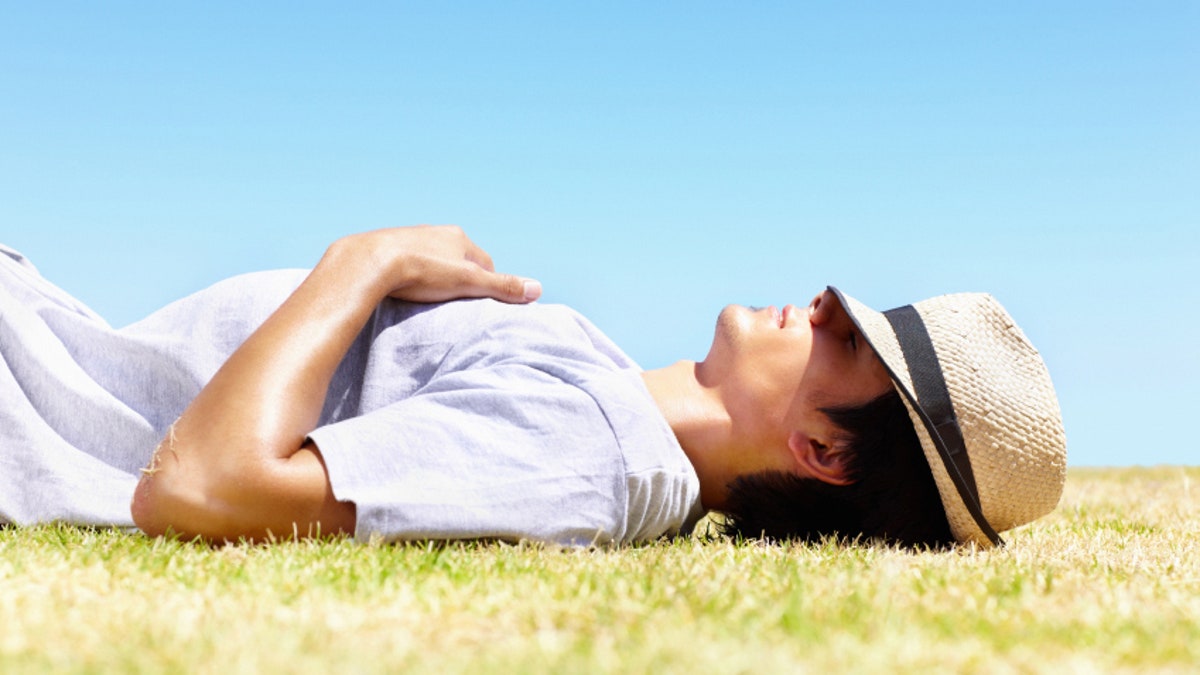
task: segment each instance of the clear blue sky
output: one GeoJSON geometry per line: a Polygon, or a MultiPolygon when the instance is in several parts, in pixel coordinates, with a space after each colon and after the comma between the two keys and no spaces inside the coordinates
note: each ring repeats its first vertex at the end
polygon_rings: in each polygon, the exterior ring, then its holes
{"type": "Polygon", "coordinates": [[[1189,421],[1198,405],[1200,302],[1200,2],[864,3],[354,3],[0,3],[0,239],[31,256],[43,273],[120,325],[224,276],[255,269],[311,265],[329,242],[348,231],[422,222],[462,224],[509,271],[542,279],[547,299],[577,306],[647,368],[705,355],[717,311],[725,304],[805,303],[828,282],[881,309],[948,291],[989,290],[1008,307],[1048,361],[1065,414],[1071,462],[1080,465],[1198,463],[1200,444],[1189,421]]]}

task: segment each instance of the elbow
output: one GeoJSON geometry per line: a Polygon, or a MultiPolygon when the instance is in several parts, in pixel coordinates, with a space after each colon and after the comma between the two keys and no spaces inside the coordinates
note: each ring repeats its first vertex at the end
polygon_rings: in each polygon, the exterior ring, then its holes
{"type": "Polygon", "coordinates": [[[147,472],[140,479],[135,489],[130,507],[133,522],[144,534],[155,537],[164,535],[171,529],[163,507],[163,500],[158,481],[153,480],[152,474],[147,472]]]}
{"type": "Polygon", "coordinates": [[[179,536],[195,535],[186,524],[196,521],[198,484],[194,463],[185,463],[184,459],[190,452],[182,452],[174,437],[174,426],[169,437],[155,449],[135,488],[130,506],[130,514],[135,525],[148,536],[157,537],[171,534],[179,536]]]}
{"type": "Polygon", "coordinates": [[[186,539],[199,538],[216,542],[237,539],[241,528],[230,518],[238,512],[229,501],[228,489],[222,490],[213,486],[229,485],[231,481],[223,481],[194,465],[183,465],[176,457],[164,462],[156,458],[149,469],[144,470],[132,497],[130,511],[133,522],[141,531],[150,536],[176,536],[186,539]]]}
{"type": "Polygon", "coordinates": [[[209,518],[204,507],[206,500],[193,489],[189,490],[177,477],[168,472],[156,471],[146,471],[135,488],[130,508],[133,521],[142,532],[153,537],[172,535],[189,538],[206,535],[211,528],[207,522],[209,518]]]}
{"type": "Polygon", "coordinates": [[[354,532],[355,509],[352,503],[337,501],[332,492],[325,469],[314,446],[283,460],[262,459],[264,454],[246,446],[226,447],[220,453],[205,451],[214,449],[181,444],[172,444],[170,452],[157,453],[135,488],[130,509],[133,522],[148,536],[174,536],[186,539],[198,538],[216,543],[243,540],[268,540],[280,536],[317,536],[321,533],[354,532]]]}

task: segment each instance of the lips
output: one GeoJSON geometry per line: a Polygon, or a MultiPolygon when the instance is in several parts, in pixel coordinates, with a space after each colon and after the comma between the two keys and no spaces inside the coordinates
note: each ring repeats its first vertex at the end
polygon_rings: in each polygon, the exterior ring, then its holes
{"type": "Polygon", "coordinates": [[[772,318],[780,328],[783,328],[785,324],[785,314],[773,305],[767,308],[772,318]]]}
{"type": "Polygon", "coordinates": [[[780,314],[779,319],[780,328],[785,328],[792,322],[798,311],[795,305],[790,304],[785,306],[780,314]]]}
{"type": "Polygon", "coordinates": [[[780,329],[786,328],[795,321],[799,311],[795,305],[788,304],[781,310],[774,305],[765,307],[750,307],[751,310],[757,312],[767,312],[780,329]]]}

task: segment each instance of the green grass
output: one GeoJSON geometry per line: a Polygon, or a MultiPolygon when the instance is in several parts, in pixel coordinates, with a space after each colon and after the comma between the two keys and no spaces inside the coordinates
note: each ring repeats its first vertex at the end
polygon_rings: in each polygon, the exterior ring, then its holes
{"type": "Polygon", "coordinates": [[[780,546],[689,540],[616,550],[580,551],[492,544],[361,546],[344,541],[214,548],[111,531],[53,527],[0,530],[0,668],[6,672],[77,671],[190,671],[223,673],[272,671],[437,672],[918,672],[940,670],[995,672],[1191,671],[1200,664],[1200,468],[1072,470],[1061,509],[1038,523],[1010,533],[1006,550],[914,553],[870,547],[780,546]]]}

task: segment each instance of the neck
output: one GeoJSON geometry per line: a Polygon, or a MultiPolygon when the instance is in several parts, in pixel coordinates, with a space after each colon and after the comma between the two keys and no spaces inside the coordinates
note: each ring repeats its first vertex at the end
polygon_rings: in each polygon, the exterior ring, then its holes
{"type": "Polygon", "coordinates": [[[728,484],[737,474],[728,463],[732,432],[731,420],[716,389],[701,384],[695,362],[681,361],[667,367],[642,373],[643,380],[699,477],[702,505],[709,509],[720,509],[724,506],[728,484]]]}

